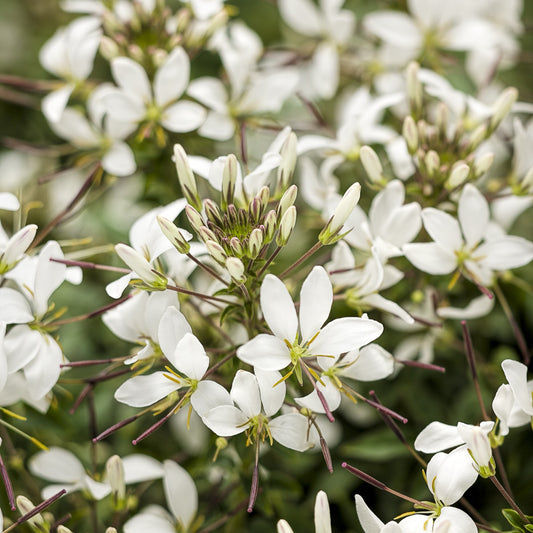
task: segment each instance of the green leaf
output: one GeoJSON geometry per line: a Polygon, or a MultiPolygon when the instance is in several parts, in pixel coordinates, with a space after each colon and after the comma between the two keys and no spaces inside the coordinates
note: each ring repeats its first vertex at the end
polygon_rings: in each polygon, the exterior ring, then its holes
{"type": "Polygon", "coordinates": [[[525,531],[524,529],[525,523],[518,513],[512,509],[502,509],[502,513],[506,520],[518,531],[523,533],[525,531]]]}

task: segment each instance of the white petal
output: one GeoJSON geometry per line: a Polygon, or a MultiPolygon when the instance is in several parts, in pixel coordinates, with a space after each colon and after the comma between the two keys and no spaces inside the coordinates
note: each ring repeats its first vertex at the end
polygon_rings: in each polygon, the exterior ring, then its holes
{"type": "Polygon", "coordinates": [[[19,323],[25,323],[32,322],[34,319],[29,302],[26,299],[21,293],[14,289],[9,288],[0,288],[0,301],[3,303],[0,306],[0,321],[8,324],[19,323]]]}
{"type": "Polygon", "coordinates": [[[310,447],[309,443],[307,439],[308,425],[307,418],[297,412],[279,416],[269,422],[269,428],[274,439],[285,447],[298,451],[304,451],[310,447]]]}
{"type": "Polygon", "coordinates": [[[307,342],[317,333],[328,318],[333,300],[333,291],[331,283],[327,274],[324,268],[320,266],[316,266],[307,277],[302,286],[300,294],[300,306],[299,313],[301,337],[301,342],[307,342]]]}
{"type": "Polygon", "coordinates": [[[111,487],[109,484],[93,480],[90,476],[86,475],[84,477],[84,484],[93,497],[94,499],[98,500],[102,499],[111,493],[111,487]]]}
{"type": "Polygon", "coordinates": [[[212,111],[207,113],[207,116],[205,120],[198,130],[200,136],[219,141],[228,140],[232,137],[235,130],[235,122],[231,117],[225,114],[212,111]]]}
{"type": "Polygon", "coordinates": [[[414,445],[416,450],[428,453],[435,453],[464,443],[457,430],[457,426],[453,426],[436,421],[432,422],[422,430],[416,439],[414,445]]]}
{"type": "Polygon", "coordinates": [[[0,209],[11,211],[15,211],[19,209],[20,203],[14,194],[6,192],[0,192],[0,209]]]}
{"type": "Polygon", "coordinates": [[[365,30],[377,36],[385,42],[401,48],[413,49],[416,50],[422,45],[422,34],[412,18],[407,14],[396,11],[376,11],[364,17],[363,24],[365,30]]]}
{"type": "Polygon", "coordinates": [[[11,374],[22,368],[30,362],[38,353],[40,349],[42,340],[40,332],[25,325],[12,327],[4,339],[4,348],[6,359],[8,373],[11,374]]]}
{"type": "Polygon", "coordinates": [[[321,14],[312,2],[308,0],[280,0],[278,6],[281,15],[285,22],[297,32],[309,36],[319,36],[323,28],[323,23],[321,19],[321,14]]]}
{"type": "Polygon", "coordinates": [[[204,121],[206,117],[206,109],[196,103],[185,101],[181,101],[169,106],[164,112],[161,121],[161,125],[169,131],[181,133],[185,132],[189,132],[198,128],[204,121]]]}
{"type": "Polygon", "coordinates": [[[358,348],[371,342],[381,335],[383,329],[383,325],[376,321],[364,318],[350,317],[346,317],[337,319],[329,323],[322,329],[317,337],[311,344],[310,348],[313,354],[318,355],[337,355],[358,348]]]}
{"type": "Polygon", "coordinates": [[[329,504],[327,496],[328,495],[322,490],[317,493],[314,509],[315,529],[315,533],[331,533],[331,524],[329,504]]]}
{"type": "Polygon", "coordinates": [[[435,520],[434,527],[434,531],[439,531],[439,525],[443,522],[448,522],[449,528],[443,530],[447,533],[477,533],[478,529],[471,517],[461,510],[453,507],[443,507],[440,511],[439,517],[435,520]]]}
{"type": "Polygon", "coordinates": [[[461,194],[458,204],[458,215],[462,231],[466,241],[467,246],[470,248],[476,245],[486,233],[490,216],[487,202],[483,196],[476,187],[471,184],[466,184],[461,194]]]}
{"type": "Polygon", "coordinates": [[[459,224],[455,218],[441,210],[431,208],[427,208],[422,211],[422,217],[424,224],[426,230],[434,241],[447,251],[456,251],[460,249],[463,243],[463,239],[461,235],[459,224]]]}
{"type": "Polygon", "coordinates": [[[74,84],[68,84],[53,91],[44,97],[41,103],[42,111],[48,121],[52,123],[59,121],[66,107],[70,97],[74,89],[74,84]]]}
{"type": "Polygon", "coordinates": [[[360,381],[373,381],[386,378],[391,375],[394,369],[394,358],[390,353],[378,345],[374,344],[369,345],[361,348],[353,364],[342,369],[342,375],[360,381]]]}
{"type": "Polygon", "coordinates": [[[206,380],[199,383],[197,388],[191,397],[191,403],[194,409],[200,416],[204,416],[207,412],[216,407],[222,405],[233,405],[229,392],[221,385],[213,381],[206,380]]]}
{"type": "Polygon", "coordinates": [[[151,85],[147,75],[144,69],[140,64],[129,58],[125,57],[118,57],[111,60],[111,70],[116,83],[119,85],[126,94],[131,95],[139,99],[146,104],[152,100],[151,85]]]}
{"type": "Polygon", "coordinates": [[[485,295],[481,295],[470,302],[465,308],[443,307],[437,309],[436,313],[438,317],[464,320],[477,318],[485,316],[491,311],[495,303],[495,299],[485,295]]]}
{"type": "Polygon", "coordinates": [[[493,240],[486,242],[477,248],[474,253],[474,257],[481,257],[480,261],[484,267],[494,270],[503,270],[515,268],[528,264],[533,258],[533,243],[523,238],[514,236],[506,236],[499,239],[493,240]]]}
{"type": "Polygon", "coordinates": [[[142,512],[134,516],[125,523],[123,529],[125,533],[145,533],[149,531],[160,533],[175,533],[176,529],[174,524],[164,517],[146,512],[142,512]]]}
{"type": "Polygon", "coordinates": [[[223,405],[213,408],[202,416],[202,419],[206,426],[219,436],[227,437],[235,435],[246,430],[249,418],[239,409],[232,405],[223,405]]]}
{"type": "MultiPolygon", "coordinates": [[[[317,381],[317,386],[321,393],[327,405],[330,412],[334,411],[339,407],[341,400],[341,395],[339,391],[327,376],[323,376],[321,379],[324,385],[317,381]]],[[[304,397],[294,398],[297,404],[310,410],[316,413],[325,413],[326,411],[315,388],[313,391],[304,397]]]]}
{"type": "Polygon", "coordinates": [[[527,379],[527,367],[522,363],[508,359],[508,360],[503,361],[501,365],[508,382],[512,389],[517,402],[523,411],[533,417],[533,402],[531,393],[528,388],[527,379]]]}
{"type": "Polygon", "coordinates": [[[286,520],[282,519],[277,522],[277,533],[294,533],[294,532],[286,520]]]}
{"type": "Polygon", "coordinates": [[[60,259],[65,258],[58,243],[54,241],[49,241],[43,248],[40,253],[35,277],[34,292],[34,310],[37,317],[44,315],[48,309],[48,300],[51,295],[63,282],[65,278],[66,266],[60,263],[50,261],[51,258],[60,259]]]}
{"type": "Polygon", "coordinates": [[[84,478],[85,472],[84,467],[75,455],[69,451],[58,447],[52,447],[47,451],[43,451],[39,452],[30,458],[28,465],[30,471],[35,475],[50,481],[64,483],[74,483],[84,478]]]}
{"type": "Polygon", "coordinates": [[[239,407],[248,419],[258,415],[261,411],[261,401],[259,387],[256,376],[248,371],[238,370],[234,378],[230,394],[231,398],[239,407]]]}
{"type": "Polygon", "coordinates": [[[237,355],[242,361],[262,370],[280,370],[284,368],[291,362],[289,350],[285,343],[280,339],[272,335],[260,334],[249,341],[237,349],[237,355]]]}
{"type": "Polygon", "coordinates": [[[30,397],[37,400],[45,396],[54,386],[57,383],[61,370],[60,366],[63,361],[63,354],[61,349],[57,342],[49,335],[45,334],[40,334],[40,339],[39,350],[35,356],[24,368],[24,374],[28,382],[28,389],[30,397]]]}
{"type": "Polygon", "coordinates": [[[365,533],[380,533],[384,525],[384,523],[373,513],[364,500],[360,495],[356,494],[355,499],[356,510],[359,521],[365,533]]]}
{"type": "Polygon", "coordinates": [[[451,273],[457,267],[457,259],[455,255],[449,251],[444,249],[436,243],[411,243],[403,246],[402,250],[409,261],[418,269],[428,273],[438,275],[451,273]]]}
{"type": "Polygon", "coordinates": [[[172,513],[182,527],[184,531],[188,531],[198,509],[198,493],[194,482],[192,478],[185,469],[173,461],[167,459],[164,463],[164,477],[163,482],[167,503],[172,513]]]}
{"type": "Polygon", "coordinates": [[[226,89],[222,82],[219,79],[210,77],[203,77],[194,80],[190,83],[187,92],[188,95],[197,100],[202,104],[212,110],[222,113],[227,113],[227,105],[228,97],[226,89]]]}
{"type": "Polygon", "coordinates": [[[388,312],[398,317],[404,321],[409,324],[414,324],[414,319],[404,309],[394,302],[385,298],[378,294],[371,294],[363,298],[363,301],[368,304],[375,308],[388,312]]]}
{"type": "MultiPolygon", "coordinates": [[[[292,299],[284,283],[278,278],[268,273],[262,284],[260,293],[261,307],[264,317],[271,331],[280,339],[285,339],[292,343],[296,338],[297,333],[298,321],[296,313],[292,299]]],[[[279,370],[279,367],[274,370],[279,370]]]]}
{"type": "Polygon", "coordinates": [[[274,415],[282,406],[285,399],[286,389],[285,381],[280,381],[282,376],[279,372],[273,371],[265,371],[255,368],[254,371],[259,387],[264,414],[269,417],[274,415]]]}
{"type": "Polygon", "coordinates": [[[146,114],[146,109],[145,105],[141,99],[122,90],[118,89],[112,90],[111,88],[102,98],[102,104],[110,117],[120,123],[132,124],[142,121],[146,114]]]}
{"type": "Polygon", "coordinates": [[[173,356],[170,360],[177,370],[192,379],[199,380],[202,378],[209,366],[209,358],[206,354],[205,350],[199,340],[191,333],[186,333],[177,345],[173,356]]]}
{"type": "Polygon", "coordinates": [[[338,88],[340,72],[339,59],[336,44],[325,41],[318,45],[313,55],[310,66],[311,70],[311,77],[313,86],[318,96],[324,99],[331,99],[336,93],[338,88]]]}
{"type": "Polygon", "coordinates": [[[117,299],[121,297],[124,291],[128,285],[132,277],[132,274],[127,274],[110,283],[106,287],[106,293],[112,298],[117,299]]]}
{"type": "Polygon", "coordinates": [[[115,141],[102,158],[102,166],[105,171],[119,177],[131,175],[136,169],[136,164],[133,152],[129,146],[125,143],[120,141],[115,141]]]}
{"type": "Polygon", "coordinates": [[[142,407],[150,405],[164,398],[169,394],[179,389],[180,385],[165,377],[165,372],[160,371],[146,376],[142,375],[131,378],[124,382],[116,391],[114,395],[115,399],[120,402],[135,407],[142,407]]]}
{"type": "Polygon", "coordinates": [[[154,79],[154,90],[155,100],[158,106],[162,108],[168,104],[178,99],[183,93],[189,81],[190,65],[188,56],[184,49],[176,46],[156,72],[154,79]]]}
{"type": "Polygon", "coordinates": [[[132,454],[122,458],[122,460],[124,471],[124,479],[126,484],[131,484],[156,479],[163,477],[164,472],[163,465],[155,459],[147,455],[139,454],[132,454]]]}

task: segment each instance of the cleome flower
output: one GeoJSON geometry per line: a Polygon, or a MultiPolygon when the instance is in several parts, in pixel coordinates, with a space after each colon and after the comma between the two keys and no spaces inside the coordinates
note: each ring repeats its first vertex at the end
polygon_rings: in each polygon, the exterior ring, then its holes
{"type": "Polygon", "coordinates": [[[315,266],[304,282],[300,294],[299,318],[290,295],[282,280],[273,275],[267,275],[262,284],[260,294],[261,308],[265,319],[273,335],[261,333],[237,349],[237,356],[243,361],[261,370],[281,370],[292,364],[289,376],[294,370],[301,383],[302,365],[307,357],[325,356],[336,359],[343,353],[359,348],[376,339],[383,332],[383,326],[376,321],[367,318],[347,317],[336,319],[322,327],[329,315],[333,299],[332,285],[324,268],[320,266],[315,266]]]}

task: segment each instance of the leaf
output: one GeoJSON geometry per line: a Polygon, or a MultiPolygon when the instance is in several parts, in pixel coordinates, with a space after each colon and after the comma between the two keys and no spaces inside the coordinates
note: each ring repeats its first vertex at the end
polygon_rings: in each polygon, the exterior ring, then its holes
{"type": "Polygon", "coordinates": [[[525,532],[524,526],[527,527],[524,521],[516,511],[512,509],[502,509],[502,513],[506,520],[515,528],[517,532],[525,532]]]}

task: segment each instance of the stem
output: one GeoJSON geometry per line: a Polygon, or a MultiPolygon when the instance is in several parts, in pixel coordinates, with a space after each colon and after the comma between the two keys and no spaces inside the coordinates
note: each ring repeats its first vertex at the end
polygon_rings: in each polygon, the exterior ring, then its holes
{"type": "Polygon", "coordinates": [[[279,275],[280,280],[284,277],[297,267],[322,247],[323,245],[319,240],[315,245],[303,255],[294,263],[279,275]]]}
{"type": "Polygon", "coordinates": [[[281,246],[277,246],[277,247],[267,260],[266,262],[260,270],[257,275],[258,279],[260,278],[268,267],[277,256],[280,252],[282,248],[281,246]]]}
{"type": "Polygon", "coordinates": [[[490,476],[489,478],[491,481],[513,509],[518,513],[525,524],[531,524],[530,520],[526,517],[509,493],[508,493],[495,476],[490,476]]]}
{"type": "Polygon", "coordinates": [[[78,266],[81,268],[101,270],[122,273],[128,274],[131,273],[131,269],[121,267],[117,267],[106,265],[101,265],[89,262],[83,261],[79,261],[62,259],[50,258],[50,261],[59,263],[64,264],[68,266],[78,266]]]}
{"type": "Polygon", "coordinates": [[[101,166],[97,163],[92,169],[78,192],[68,205],[51,221],[41,230],[27,250],[28,251],[36,247],[55,227],[59,225],[62,221],[76,206],[80,202],[87,192],[101,171],[101,166]]]}
{"type": "Polygon", "coordinates": [[[493,288],[505,314],[511,326],[519,347],[523,361],[526,366],[529,366],[530,360],[529,352],[526,341],[520,328],[515,319],[511,309],[507,300],[501,289],[497,283],[495,283],[493,288]]]}
{"type": "Polygon", "coordinates": [[[504,487],[511,497],[513,497],[513,495],[509,480],[507,474],[502,458],[501,453],[499,448],[493,448],[493,456],[494,456],[498,471],[502,478],[503,485],[504,487]]]}
{"type": "Polygon", "coordinates": [[[197,297],[204,300],[210,300],[219,302],[230,305],[234,302],[220,298],[200,293],[180,287],[172,285],[167,285],[166,289],[172,290],[176,292],[185,294],[197,297]]]}
{"type": "Polygon", "coordinates": [[[186,256],[199,266],[201,268],[208,273],[213,277],[225,285],[229,287],[231,283],[229,283],[220,276],[211,268],[207,265],[198,260],[195,256],[190,253],[187,253],[186,256]]]}
{"type": "Polygon", "coordinates": [[[484,420],[490,420],[485,408],[481,392],[476,366],[475,355],[471,338],[466,322],[463,320],[461,324],[463,330],[464,344],[466,354],[473,380],[478,401],[484,420]]]}

